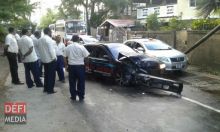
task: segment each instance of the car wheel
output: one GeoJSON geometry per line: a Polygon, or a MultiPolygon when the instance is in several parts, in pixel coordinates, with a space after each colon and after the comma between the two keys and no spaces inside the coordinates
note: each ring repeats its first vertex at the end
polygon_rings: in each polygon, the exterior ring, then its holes
{"type": "Polygon", "coordinates": [[[129,80],[127,80],[125,79],[123,74],[120,72],[121,73],[117,73],[115,77],[115,81],[118,85],[123,86],[128,86],[129,84],[129,80]]]}

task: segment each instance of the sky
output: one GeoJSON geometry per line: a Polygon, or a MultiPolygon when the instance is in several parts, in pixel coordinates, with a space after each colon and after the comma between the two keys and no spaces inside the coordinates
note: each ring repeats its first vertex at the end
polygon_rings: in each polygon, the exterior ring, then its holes
{"type": "Polygon", "coordinates": [[[38,24],[40,23],[40,20],[41,16],[45,15],[47,11],[48,8],[55,9],[55,7],[60,5],[61,1],[62,0],[29,0],[32,2],[30,3],[38,2],[40,3],[38,8],[31,14],[31,21],[38,24]]]}

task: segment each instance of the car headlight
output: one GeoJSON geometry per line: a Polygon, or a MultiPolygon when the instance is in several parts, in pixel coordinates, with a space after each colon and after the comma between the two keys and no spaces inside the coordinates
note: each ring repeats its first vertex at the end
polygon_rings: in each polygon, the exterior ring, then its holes
{"type": "Polygon", "coordinates": [[[160,69],[164,69],[166,66],[165,64],[160,64],[160,69]]]}
{"type": "Polygon", "coordinates": [[[170,58],[164,57],[158,57],[159,60],[165,63],[170,62],[169,59],[170,58]]]}

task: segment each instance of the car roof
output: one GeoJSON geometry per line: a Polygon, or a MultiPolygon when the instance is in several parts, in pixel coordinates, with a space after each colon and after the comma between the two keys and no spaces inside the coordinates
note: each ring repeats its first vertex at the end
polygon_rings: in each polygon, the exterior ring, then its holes
{"type": "Polygon", "coordinates": [[[160,40],[152,38],[143,38],[139,39],[130,39],[125,42],[134,41],[140,43],[148,42],[152,41],[151,42],[153,41],[156,42],[160,41],[160,40]]]}

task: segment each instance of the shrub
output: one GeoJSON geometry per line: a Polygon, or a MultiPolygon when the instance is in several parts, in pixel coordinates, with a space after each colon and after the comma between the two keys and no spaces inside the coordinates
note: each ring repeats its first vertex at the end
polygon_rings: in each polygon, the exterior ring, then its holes
{"type": "Polygon", "coordinates": [[[210,30],[214,28],[215,27],[220,24],[220,19],[197,19],[199,20],[194,20],[192,23],[191,28],[194,30],[210,30]]]}

